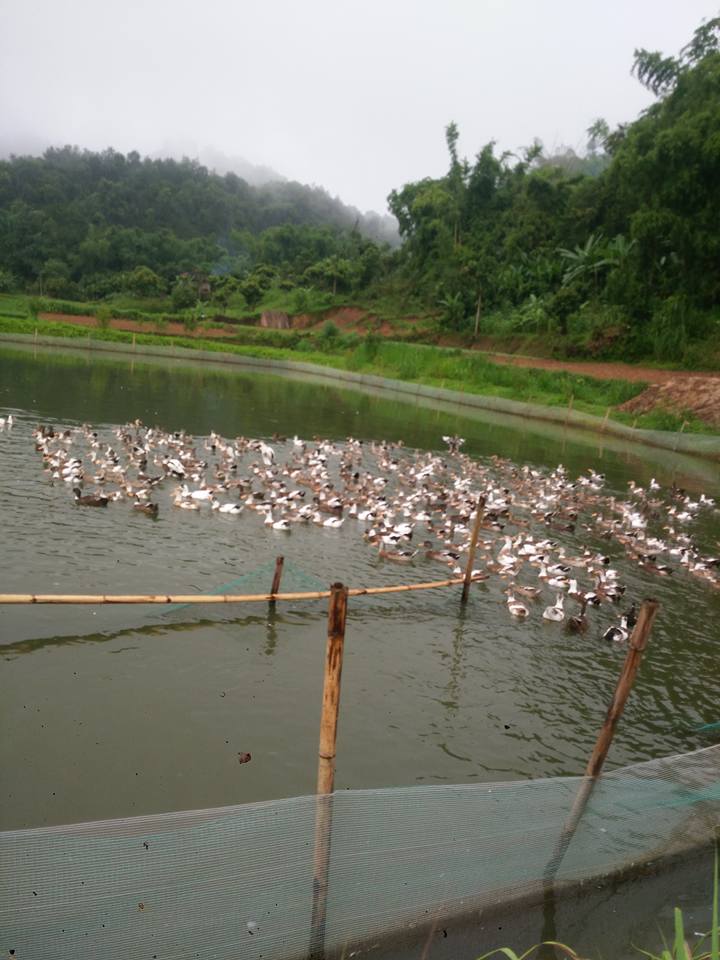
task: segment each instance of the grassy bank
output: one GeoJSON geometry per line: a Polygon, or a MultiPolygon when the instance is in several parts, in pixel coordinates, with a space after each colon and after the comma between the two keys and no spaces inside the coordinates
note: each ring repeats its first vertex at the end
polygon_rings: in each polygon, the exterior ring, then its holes
{"type": "Polygon", "coordinates": [[[476,352],[416,344],[399,343],[374,336],[340,335],[330,323],[318,335],[302,336],[298,332],[240,328],[230,340],[207,340],[197,337],[170,337],[148,333],[131,333],[112,329],[90,328],[64,323],[0,315],[0,332],[58,336],[70,341],[91,339],[130,344],[134,337],[138,344],[232,353],[243,356],[315,363],[324,366],[455,390],[556,407],[571,407],[575,410],[650,429],[679,430],[685,420],[685,432],[714,433],[711,428],[697,420],[665,412],[655,412],[635,418],[612,409],[641,392],[645,385],[618,380],[600,380],[562,372],[498,365],[492,363],[476,352]]]}

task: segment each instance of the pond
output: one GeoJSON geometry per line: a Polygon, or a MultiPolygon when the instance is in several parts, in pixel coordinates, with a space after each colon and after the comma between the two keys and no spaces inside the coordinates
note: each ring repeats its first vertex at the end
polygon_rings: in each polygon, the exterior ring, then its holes
{"type": "MultiPolygon", "coordinates": [[[[571,477],[593,469],[606,475],[604,494],[627,498],[628,482],[678,484],[695,495],[720,495],[718,465],[513,417],[413,404],[381,391],[344,390],[329,382],[174,361],[127,361],[70,351],[29,351],[4,345],[0,351],[0,416],[13,411],[16,424],[0,433],[0,492],[3,504],[2,591],[7,592],[208,592],[234,582],[239,592],[266,592],[276,555],[286,557],[285,589],[324,589],[332,581],[361,586],[440,579],[446,570],[420,552],[411,565],[387,563],[361,536],[363,524],[346,522],[340,530],[297,526],[290,534],[266,529],[260,516],[172,510],[169,490],[160,494],[160,516],[155,522],[118,502],[101,511],[77,507],[67,484],[49,482],[31,436],[38,423],[66,427],[89,423],[108,439],[116,426],[135,420],[196,436],[290,437],[403,441],[403,457],[430,450],[446,455],[443,434],[465,437],[463,451],[480,464],[498,456],[546,472],[562,462],[571,477]]],[[[326,622],[325,601],[229,607],[5,607],[0,610],[3,800],[0,828],[17,828],[222,805],[314,792],[326,622]]],[[[619,611],[609,603],[592,612],[590,630],[575,636],[541,618],[541,605],[525,623],[509,617],[501,579],[474,585],[468,605],[461,608],[457,588],[350,601],[338,746],[336,789],[507,780],[581,773],[600,727],[626,650],[599,639],[619,611]]],[[[662,604],[645,661],[609,758],[612,767],[708,745],[697,727],[720,719],[720,672],[717,668],[720,592],[681,571],[664,579],[627,561],[621,550],[578,528],[575,533],[552,533],[572,551],[607,549],[633,600],[655,595],[662,604]]],[[[703,510],[691,532],[701,549],[718,551],[719,511],[703,510]]],[[[291,440],[274,442],[279,456],[286,456],[291,440]]]]}

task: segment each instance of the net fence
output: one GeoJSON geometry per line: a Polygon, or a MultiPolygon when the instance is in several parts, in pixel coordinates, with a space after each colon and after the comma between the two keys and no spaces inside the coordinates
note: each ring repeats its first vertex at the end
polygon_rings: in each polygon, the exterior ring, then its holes
{"type": "MultiPolygon", "coordinates": [[[[528,781],[339,792],[329,799],[302,797],[223,808],[0,833],[0,952],[27,960],[94,958],[282,958],[307,956],[311,929],[316,811],[319,803],[332,804],[331,853],[328,880],[326,947],[328,955],[350,955],[351,947],[432,919],[476,909],[539,886],[583,778],[554,778],[528,781]]],[[[607,874],[709,842],[720,822],[720,745],[692,753],[639,764],[606,774],[598,781],[556,877],[569,882],[607,874]]]]}

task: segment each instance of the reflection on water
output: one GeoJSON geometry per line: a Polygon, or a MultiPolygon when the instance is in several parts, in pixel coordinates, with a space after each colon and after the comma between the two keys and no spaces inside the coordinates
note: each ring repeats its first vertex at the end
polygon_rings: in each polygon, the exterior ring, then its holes
{"type": "MultiPolygon", "coordinates": [[[[284,589],[314,589],[338,579],[355,586],[436,579],[439,567],[419,557],[411,568],[385,563],[350,530],[297,529],[290,536],[266,532],[257,517],[203,516],[165,509],[155,524],[117,504],[104,511],[78,510],[66,490],[50,487],[37,462],[30,434],[37,422],[117,424],[133,418],[198,434],[288,435],[401,439],[410,447],[439,449],[442,434],[460,433],[472,457],[498,456],[551,467],[561,460],[572,473],[602,468],[610,489],[624,495],[628,480],[671,482],[717,495],[717,466],[498,415],[458,412],[291,378],[168,362],[136,362],[2,349],[0,353],[0,407],[16,411],[17,426],[0,436],[0,493],[3,505],[2,590],[9,592],[195,592],[242,580],[244,593],[268,591],[276,554],[287,557],[284,589]]],[[[313,792],[326,628],[324,601],[247,607],[8,607],[1,610],[2,769],[13,772],[3,784],[3,827],[56,823],[231,803],[313,792]],[[253,762],[239,766],[237,753],[252,752],[253,762]]],[[[454,590],[350,600],[337,773],[338,788],[535,777],[580,772],[602,721],[624,653],[597,639],[616,611],[599,611],[587,636],[571,636],[536,617],[524,625],[510,620],[499,585],[490,582],[476,585],[465,609],[454,590]]],[[[637,568],[626,571],[629,595],[657,595],[663,604],[652,642],[610,759],[616,765],[705,745],[693,728],[720,718],[717,660],[719,595],[682,576],[662,581],[637,568]]],[[[718,515],[704,518],[698,535],[709,550],[720,537],[718,515]]],[[[580,549],[581,537],[567,536],[570,550],[580,549]]]]}

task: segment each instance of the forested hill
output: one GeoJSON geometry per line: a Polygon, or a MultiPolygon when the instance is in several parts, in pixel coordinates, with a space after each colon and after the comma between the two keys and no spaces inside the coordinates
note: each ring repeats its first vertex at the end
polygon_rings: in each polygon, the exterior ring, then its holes
{"type": "Polygon", "coordinates": [[[636,121],[611,131],[602,120],[590,127],[589,160],[595,162],[594,176],[543,159],[540,143],[528,148],[520,159],[510,154],[499,155],[491,141],[470,162],[457,155],[458,131],[454,123],[447,126],[448,172],[444,177],[410,183],[390,195],[390,208],[398,219],[403,240],[401,269],[412,288],[443,303],[447,323],[460,329],[478,319],[482,332],[545,332],[586,341],[620,340],[634,355],[654,353],[660,359],[680,359],[689,341],[718,335],[720,323],[720,17],[703,24],[677,57],[637,49],[632,72],[658,99],[636,121]]]}
{"type": "Polygon", "coordinates": [[[0,162],[0,266],[24,284],[36,280],[51,261],[55,275],[66,273],[74,279],[131,269],[141,263],[166,275],[190,267],[210,267],[225,259],[224,270],[241,269],[247,257],[248,235],[256,236],[269,228],[285,225],[352,230],[381,243],[397,237],[393,218],[361,213],[333,198],[323,189],[292,182],[276,182],[253,187],[233,173],[217,175],[195,161],[141,158],[138,153],[122,154],[110,149],[99,153],[67,147],[47,150],[42,157],[18,156],[0,162]]]}
{"type": "Polygon", "coordinates": [[[587,154],[545,156],[539,142],[516,154],[498,152],[490,141],[470,161],[459,156],[457,125],[447,125],[448,172],[400,186],[388,197],[403,243],[398,251],[381,245],[383,218],[362,218],[320,189],[287,182],[253,187],[231,172],[222,177],[191,161],[142,159],[138,154],[96,153],[69,148],[0,162],[0,291],[21,290],[70,299],[104,299],[123,292],[172,302],[173,308],[195,309],[201,285],[212,309],[260,310],[278,304],[280,294],[297,293],[297,312],[307,312],[309,302],[331,304],[329,298],[382,306],[388,316],[429,316],[436,336],[540,336],[560,352],[679,361],[702,367],[709,350],[720,356],[720,16],[701,25],[676,57],[639,49],[630,68],[657,99],[637,120],[612,130],[599,119],[590,128],[587,154]]]}

